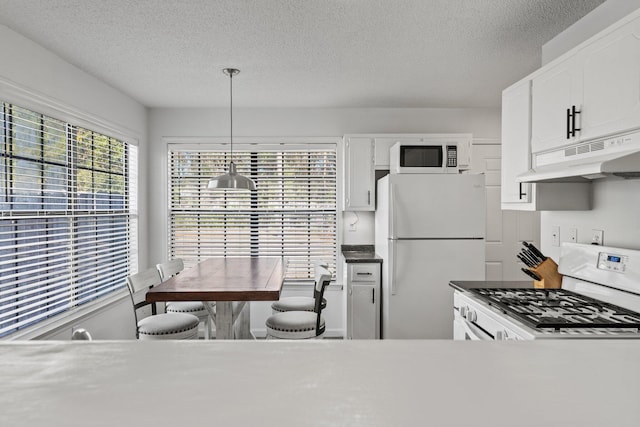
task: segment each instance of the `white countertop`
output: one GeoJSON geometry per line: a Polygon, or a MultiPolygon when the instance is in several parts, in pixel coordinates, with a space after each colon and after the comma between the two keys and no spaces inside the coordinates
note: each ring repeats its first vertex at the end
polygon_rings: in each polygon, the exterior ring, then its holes
{"type": "Polygon", "coordinates": [[[640,426],[640,340],[556,340],[521,342],[382,341],[350,341],[328,340],[308,342],[202,342],[99,342],[0,342],[0,426],[59,426],[217,426],[391,426],[615,426],[640,426]]]}

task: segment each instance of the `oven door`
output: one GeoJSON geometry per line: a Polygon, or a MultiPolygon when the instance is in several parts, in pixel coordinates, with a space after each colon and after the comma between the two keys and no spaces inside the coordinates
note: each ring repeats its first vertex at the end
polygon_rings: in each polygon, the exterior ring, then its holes
{"type": "Polygon", "coordinates": [[[454,319],[454,340],[493,340],[493,337],[471,323],[461,316],[456,309],[454,319]]]}

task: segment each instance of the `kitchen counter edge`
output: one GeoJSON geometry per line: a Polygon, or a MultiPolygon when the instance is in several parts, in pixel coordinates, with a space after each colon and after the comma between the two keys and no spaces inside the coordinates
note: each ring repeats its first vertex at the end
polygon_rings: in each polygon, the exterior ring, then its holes
{"type": "Polygon", "coordinates": [[[449,286],[460,291],[469,291],[470,289],[487,288],[497,289],[516,288],[520,289],[533,288],[533,281],[459,281],[453,280],[449,282],[449,286]]]}
{"type": "Polygon", "coordinates": [[[374,245],[341,245],[341,253],[344,258],[346,263],[382,263],[383,259],[375,253],[374,245]]]}

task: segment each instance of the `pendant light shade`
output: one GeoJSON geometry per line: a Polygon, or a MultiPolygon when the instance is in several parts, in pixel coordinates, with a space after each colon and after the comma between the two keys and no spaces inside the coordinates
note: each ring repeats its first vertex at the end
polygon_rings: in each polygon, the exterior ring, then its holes
{"type": "Polygon", "coordinates": [[[240,70],[232,68],[225,68],[222,72],[230,77],[230,160],[227,173],[213,178],[209,182],[207,188],[214,190],[247,190],[251,191],[256,190],[255,183],[249,178],[238,174],[234,163],[233,162],[233,103],[232,82],[233,76],[239,74],[240,70]]]}

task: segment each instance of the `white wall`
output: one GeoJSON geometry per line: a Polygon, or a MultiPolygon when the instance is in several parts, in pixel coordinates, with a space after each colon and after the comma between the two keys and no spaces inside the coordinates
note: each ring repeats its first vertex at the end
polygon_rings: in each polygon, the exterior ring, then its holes
{"type": "MultiPolygon", "coordinates": [[[[147,116],[146,108],[134,100],[72,65],[38,45],[0,24],[0,51],[2,55],[0,62],[0,100],[11,102],[60,119],[133,142],[140,147],[140,198],[139,215],[143,220],[147,214],[146,186],[147,116]]],[[[112,304],[110,309],[81,318],[91,325],[86,329],[104,339],[131,338],[135,332],[130,300],[125,291],[120,303],[112,304]],[[111,326],[105,330],[104,325],[111,326]],[[123,321],[123,312],[126,317],[123,321]]],[[[144,267],[148,262],[148,254],[146,221],[142,220],[140,224],[139,244],[140,264],[144,267]]],[[[56,338],[70,339],[72,326],[86,326],[81,319],[68,325],[56,325],[56,338]]],[[[87,310],[75,310],[77,314],[87,310]]]]}
{"type": "MultiPolygon", "coordinates": [[[[589,211],[575,212],[541,212],[541,243],[543,251],[558,261],[560,248],[552,246],[551,232],[552,226],[560,226],[560,241],[566,240],[570,228],[578,228],[578,243],[591,243],[592,229],[604,230],[604,245],[640,249],[640,180],[620,180],[613,177],[592,182],[593,200],[593,209],[589,211]]],[[[615,22],[640,7],[640,0],[609,0],[543,46],[543,60],[547,62],[562,54],[615,22]]]]}
{"type": "MultiPolygon", "coordinates": [[[[234,137],[330,137],[341,138],[343,134],[366,133],[472,133],[474,138],[500,140],[500,112],[498,108],[464,109],[246,109],[234,109],[234,137]]],[[[167,146],[163,138],[190,137],[224,137],[229,135],[229,110],[224,109],[151,109],[149,117],[149,169],[156,179],[149,180],[149,227],[151,231],[149,242],[149,259],[153,262],[159,262],[166,258],[167,222],[167,193],[166,176],[167,146]]],[[[338,286],[327,288],[328,307],[326,317],[328,335],[342,335],[344,329],[343,300],[342,289],[338,286]]],[[[374,217],[372,212],[358,212],[358,227],[356,232],[345,231],[341,239],[345,244],[374,244],[374,217]]],[[[252,303],[252,329],[259,335],[264,328],[264,321],[270,313],[269,303],[252,303]]],[[[308,294],[309,289],[284,289],[283,295],[308,294]]],[[[345,223],[354,222],[355,215],[348,211],[344,216],[345,223]]]]}

